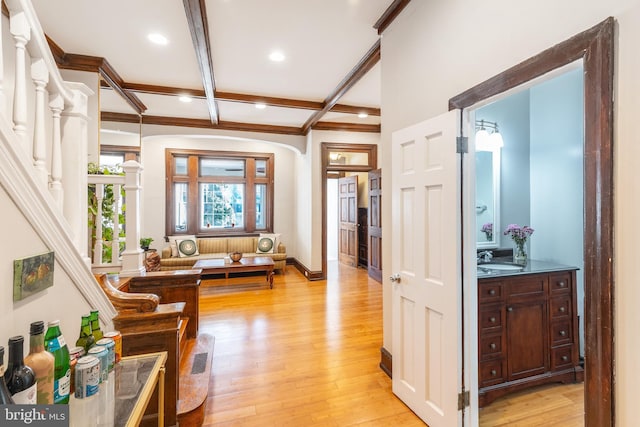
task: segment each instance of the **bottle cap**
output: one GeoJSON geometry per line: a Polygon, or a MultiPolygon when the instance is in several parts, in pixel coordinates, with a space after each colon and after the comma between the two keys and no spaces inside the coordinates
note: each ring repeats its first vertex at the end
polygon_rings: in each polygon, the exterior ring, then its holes
{"type": "Polygon", "coordinates": [[[54,321],[49,321],[48,324],[49,327],[58,326],[59,326],[60,322],[60,320],[52,320],[54,321]]]}
{"type": "Polygon", "coordinates": [[[44,331],[44,322],[42,321],[35,321],[37,322],[32,322],[30,325],[30,335],[38,335],[43,333],[44,331]]]}
{"type": "Polygon", "coordinates": [[[10,345],[13,344],[18,343],[22,343],[24,340],[23,336],[12,336],[14,337],[10,337],[8,341],[10,345]]]}

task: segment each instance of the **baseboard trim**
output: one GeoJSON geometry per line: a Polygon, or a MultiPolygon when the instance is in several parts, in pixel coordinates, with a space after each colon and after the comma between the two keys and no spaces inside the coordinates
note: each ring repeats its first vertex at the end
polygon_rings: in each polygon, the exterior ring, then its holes
{"type": "Polygon", "coordinates": [[[296,269],[300,271],[309,281],[323,280],[325,278],[322,271],[312,271],[310,270],[296,259],[294,258],[287,258],[287,264],[293,265],[296,269]]]}
{"type": "Polygon", "coordinates": [[[384,347],[381,347],[380,352],[381,350],[381,360],[379,366],[389,377],[390,378],[392,378],[392,357],[391,353],[387,351],[384,347]]]}

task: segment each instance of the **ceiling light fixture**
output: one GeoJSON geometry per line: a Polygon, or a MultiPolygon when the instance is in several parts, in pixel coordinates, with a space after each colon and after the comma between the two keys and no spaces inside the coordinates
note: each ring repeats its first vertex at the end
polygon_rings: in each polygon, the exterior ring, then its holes
{"type": "Polygon", "coordinates": [[[164,36],[158,33],[151,33],[147,36],[149,40],[155,44],[162,45],[167,45],[168,43],[168,39],[164,36]]]}
{"type": "Polygon", "coordinates": [[[274,62],[280,62],[284,61],[285,57],[284,53],[283,53],[280,51],[274,51],[269,55],[269,59],[274,62]]]}
{"type": "Polygon", "coordinates": [[[476,151],[492,151],[504,147],[504,141],[499,131],[497,122],[494,122],[483,120],[476,120],[475,126],[476,128],[475,143],[476,151]]]}
{"type": "Polygon", "coordinates": [[[256,109],[264,109],[266,108],[266,104],[264,103],[256,103],[255,106],[256,109]]]}
{"type": "Polygon", "coordinates": [[[179,97],[179,100],[184,103],[188,103],[192,102],[192,98],[188,96],[184,95],[179,97]]]}
{"type": "Polygon", "coordinates": [[[362,112],[358,114],[358,117],[362,119],[362,118],[366,118],[368,117],[368,113],[364,112],[362,112]]]}

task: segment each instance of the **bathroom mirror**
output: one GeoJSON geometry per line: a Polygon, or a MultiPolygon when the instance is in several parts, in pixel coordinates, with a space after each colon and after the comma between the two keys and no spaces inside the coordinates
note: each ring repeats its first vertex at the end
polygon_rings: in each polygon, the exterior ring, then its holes
{"type": "Polygon", "coordinates": [[[489,151],[476,151],[476,204],[477,248],[498,248],[501,229],[499,218],[500,208],[500,148],[495,148],[489,151]]]}

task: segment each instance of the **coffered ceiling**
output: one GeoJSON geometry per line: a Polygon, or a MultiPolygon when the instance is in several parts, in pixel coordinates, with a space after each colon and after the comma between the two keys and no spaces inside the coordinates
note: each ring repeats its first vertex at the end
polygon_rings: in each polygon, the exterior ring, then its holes
{"type": "Polygon", "coordinates": [[[92,0],[31,0],[61,68],[99,72],[105,81],[100,100],[104,121],[137,121],[140,113],[144,123],[169,124],[181,123],[190,126],[306,135],[309,129],[342,129],[373,132],[380,131],[380,59],[379,33],[409,1],[403,0],[114,0],[107,2],[92,0]],[[154,44],[147,39],[150,33],[162,34],[168,40],[165,45],[154,44]],[[284,60],[277,62],[268,59],[273,52],[283,53],[284,60]],[[179,95],[189,95],[190,102],[180,102],[179,95]],[[266,108],[256,109],[256,103],[265,104],[266,108]],[[358,113],[367,113],[368,117],[358,117],[358,113]]]}

